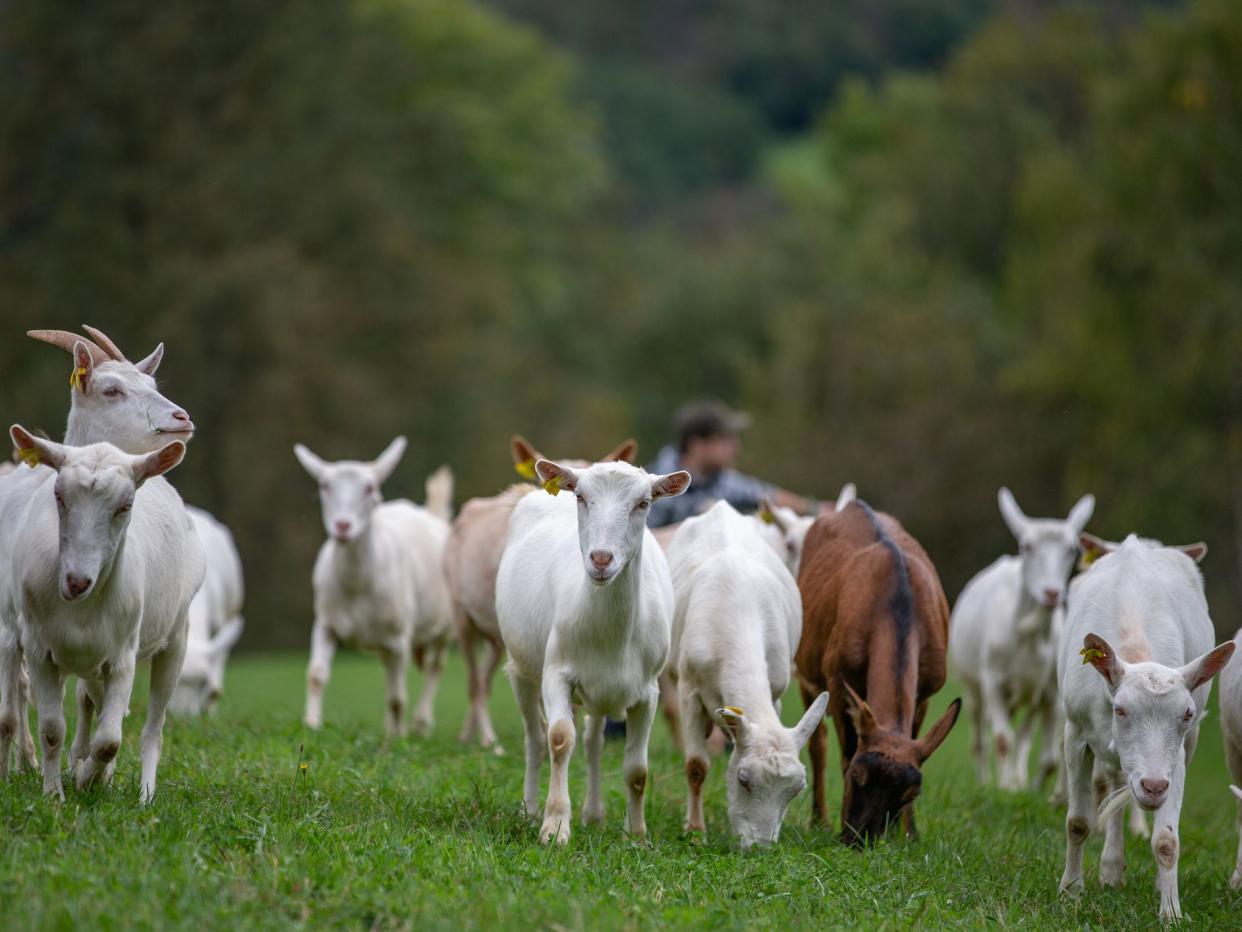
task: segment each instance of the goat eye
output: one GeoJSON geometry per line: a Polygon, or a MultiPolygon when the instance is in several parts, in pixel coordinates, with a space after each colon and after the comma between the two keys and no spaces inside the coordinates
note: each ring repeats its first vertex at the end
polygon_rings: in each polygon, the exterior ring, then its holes
{"type": "Polygon", "coordinates": [[[374,494],[375,490],[375,486],[369,483],[365,488],[365,493],[368,495],[374,494]]]}
{"type": "Polygon", "coordinates": [[[107,397],[119,397],[123,395],[122,390],[116,387],[110,387],[105,389],[102,394],[107,397]]]}
{"type": "Polygon", "coordinates": [[[580,494],[576,494],[575,498],[578,503],[585,506],[587,504],[585,498],[580,494]]]}
{"type": "Polygon", "coordinates": [[[739,773],[738,778],[739,785],[748,792],[750,792],[752,787],[751,785],[751,781],[748,775],[744,773],[739,773]]]}
{"type": "Polygon", "coordinates": [[[644,510],[648,508],[650,503],[645,500],[639,502],[635,507],[634,511],[640,511],[644,510]]]}
{"type": "Polygon", "coordinates": [[[1184,715],[1184,722],[1191,722],[1194,718],[1194,709],[1188,709],[1184,715]]]}
{"type": "Polygon", "coordinates": [[[1126,717],[1127,713],[1125,709],[1121,707],[1115,707],[1114,710],[1115,715],[1119,717],[1126,717]]]}
{"type": "Polygon", "coordinates": [[[130,511],[132,506],[131,503],[126,503],[117,508],[114,515],[118,517],[130,511]]]}

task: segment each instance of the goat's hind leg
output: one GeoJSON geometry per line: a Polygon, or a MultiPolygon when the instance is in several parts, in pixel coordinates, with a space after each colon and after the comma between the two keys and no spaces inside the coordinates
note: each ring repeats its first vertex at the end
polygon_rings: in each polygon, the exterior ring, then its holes
{"type": "Polygon", "coordinates": [[[1075,899],[1081,896],[1083,888],[1083,846],[1090,832],[1094,816],[1092,809],[1092,770],[1093,754],[1073,723],[1066,723],[1063,760],[1066,769],[1068,796],[1068,811],[1066,821],[1066,862],[1060,885],[1061,892],[1075,899]]]}
{"type": "Polygon", "coordinates": [[[424,737],[430,735],[434,728],[434,703],[443,669],[445,645],[444,640],[427,646],[422,652],[423,658],[419,665],[424,674],[424,684],[413,717],[413,725],[416,733],[424,737]]]}
{"type": "Polygon", "coordinates": [[[649,697],[645,702],[638,703],[627,710],[626,741],[623,769],[627,795],[627,810],[625,829],[630,835],[640,840],[646,840],[645,793],[648,780],[648,747],[650,734],[660,699],[658,686],[653,684],[649,697]]]}
{"type": "Polygon", "coordinates": [[[74,738],[70,750],[69,761],[71,771],[76,780],[82,765],[89,755],[89,748],[92,722],[95,711],[102,707],[102,693],[97,683],[93,692],[85,679],[78,677],[75,693],[77,712],[74,738]]]}
{"type": "Polygon", "coordinates": [[[174,692],[183,662],[186,644],[186,627],[184,619],[181,623],[179,633],[165,650],[152,658],[151,665],[150,690],[147,715],[141,737],[141,776],[140,803],[145,806],[152,801],[156,788],[157,772],[162,753],[162,734],[167,706],[174,692]]]}
{"type": "Polygon", "coordinates": [[[525,763],[523,794],[523,809],[527,817],[533,819],[539,816],[539,805],[538,798],[541,767],[544,753],[544,730],[540,696],[540,684],[524,677],[511,666],[508,671],[517,705],[522,716],[524,729],[525,763]]]}

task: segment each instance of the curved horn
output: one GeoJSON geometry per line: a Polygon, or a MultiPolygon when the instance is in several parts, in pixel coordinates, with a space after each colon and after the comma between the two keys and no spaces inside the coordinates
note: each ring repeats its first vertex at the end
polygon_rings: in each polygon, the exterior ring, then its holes
{"type": "Polygon", "coordinates": [[[32,338],[59,347],[72,354],[76,342],[83,342],[87,347],[95,364],[106,362],[112,359],[110,355],[90,339],[63,330],[31,330],[26,334],[32,338]]]}
{"type": "Polygon", "coordinates": [[[84,324],[83,328],[90,337],[113,359],[117,361],[126,361],[125,355],[108,336],[96,328],[84,324]]]}

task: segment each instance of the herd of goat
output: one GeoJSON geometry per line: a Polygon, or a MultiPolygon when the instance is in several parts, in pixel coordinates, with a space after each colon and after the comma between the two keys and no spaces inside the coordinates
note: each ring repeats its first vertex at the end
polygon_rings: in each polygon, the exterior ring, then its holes
{"type": "MultiPolygon", "coordinates": [[[[524,809],[541,823],[540,840],[566,843],[571,832],[569,762],[579,736],[574,710],[580,707],[588,774],[581,821],[603,821],[600,761],[607,719],[624,721],[625,830],[644,837],[649,733],[662,707],[685,758],[687,831],[705,831],[702,792],[714,750],[731,743],[726,775],[728,821],[743,846],[776,842],[787,808],[807,783],[800,749],[810,745],[814,821],[825,821],[826,714],[837,732],[844,786],[840,817],[844,841],[863,844],[899,824],[912,835],[922,766],[956,724],[960,699],[924,730],[925,714],[952,661],[969,699],[979,777],[1006,789],[1026,787],[1035,724],[1043,735],[1037,771],[1068,807],[1063,892],[1076,897],[1083,887],[1082,845],[1094,826],[1103,828],[1102,884],[1122,883],[1124,810],[1134,832],[1151,835],[1162,919],[1180,918],[1177,870],[1183,785],[1214,676],[1221,674],[1221,719],[1229,768],[1242,783],[1242,661],[1229,664],[1236,642],[1216,646],[1198,562],[1205,545],[1170,547],[1134,535],[1114,544],[1085,533],[1095,502],[1086,495],[1064,520],[1029,519],[1006,489],[999,493],[1000,512],[1020,546],[972,578],[951,613],[932,560],[898,521],[858,500],[852,485],[817,517],[766,504],[758,515],[742,515],[723,501],[674,528],[647,529],[651,501],[686,491],[689,473],[652,474],[632,464],[636,446],[630,440],[597,462],[545,459],[520,437],[513,440],[514,463],[526,481],[452,511],[453,476],[443,468],[427,480],[425,504],[382,500],[380,490],[405,451],[399,437],[375,460],[327,462],[299,444],[295,456],[319,487],[326,538],[313,568],[314,606],[304,723],[316,729],[337,645],[377,651],[387,672],[386,727],[392,737],[405,732],[407,665],[412,659],[426,674],[412,724],[427,733],[447,646],[456,639],[466,662],[470,703],[460,738],[501,752],[487,708],[492,679],[504,655],[525,733],[524,809]],[[795,679],[807,710],[792,729],[781,720],[781,698],[795,679]],[[552,764],[546,801],[538,803],[543,758],[552,764]]],[[[87,326],[87,337],[56,330],[29,334],[72,354],[70,413],[63,444],[11,427],[20,465],[0,477],[0,772],[16,764],[42,770],[44,792],[63,799],[64,679],[76,675],[77,720],[68,763],[78,789],[112,779],[138,661],[150,661],[150,696],[140,744],[142,804],[154,796],[165,712],[206,712],[221,693],[225,661],[242,628],[242,570],[232,538],[209,514],[187,506],[163,476],[181,461],[194,428],[187,413],[159,393],[153,377],[164,350],[132,363],[105,334],[87,326]],[[37,711],[38,749],[29,729],[29,702],[37,711]]],[[[1231,886],[1242,887],[1242,843],[1231,886]]]]}

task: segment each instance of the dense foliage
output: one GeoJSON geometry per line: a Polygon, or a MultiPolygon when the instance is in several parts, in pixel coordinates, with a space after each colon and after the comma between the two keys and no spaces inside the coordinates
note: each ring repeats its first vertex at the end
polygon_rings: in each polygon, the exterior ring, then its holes
{"type": "Polygon", "coordinates": [[[505,437],[520,429],[553,453],[588,454],[633,433],[652,454],[673,408],[688,395],[717,394],[755,413],[746,465],[779,482],[827,498],[848,478],[875,504],[900,516],[930,549],[952,596],[970,574],[1011,544],[995,509],[995,487],[1008,483],[1030,513],[1061,513],[1087,489],[1099,496],[1093,531],[1209,541],[1205,571],[1219,628],[1237,627],[1242,528],[1242,7],[1228,0],[1163,3],[880,2],[789,5],[426,0],[110,3],[103,7],[11,0],[0,6],[0,365],[0,405],[9,418],[59,434],[67,360],[19,336],[26,327],[99,324],[135,355],[167,340],[162,382],[201,427],[176,484],[235,528],[251,578],[248,645],[303,644],[308,629],[310,562],[321,535],[313,489],[289,450],[300,439],[327,457],[374,455],[399,431],[413,442],[388,494],[421,497],[421,477],[443,460],[456,468],[461,496],[491,492],[509,480],[505,437]]]}

